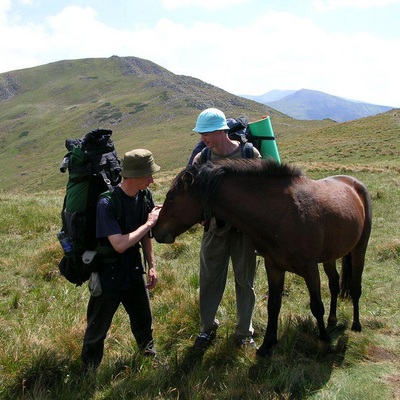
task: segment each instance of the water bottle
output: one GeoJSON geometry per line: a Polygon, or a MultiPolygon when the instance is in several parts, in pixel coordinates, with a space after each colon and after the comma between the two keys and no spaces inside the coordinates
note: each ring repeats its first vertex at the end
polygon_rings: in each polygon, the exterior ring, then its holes
{"type": "Polygon", "coordinates": [[[65,173],[68,167],[69,161],[69,157],[65,156],[67,157],[64,157],[60,165],[60,172],[65,173]]]}
{"type": "Polygon", "coordinates": [[[69,238],[64,231],[60,231],[57,235],[57,237],[63,249],[65,256],[69,257],[72,256],[73,252],[73,247],[71,243],[69,238]]]}

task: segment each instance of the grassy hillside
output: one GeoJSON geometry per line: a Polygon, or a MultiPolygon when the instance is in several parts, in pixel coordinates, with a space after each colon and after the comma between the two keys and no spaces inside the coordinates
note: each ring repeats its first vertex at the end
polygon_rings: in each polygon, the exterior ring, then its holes
{"type": "Polygon", "coordinates": [[[66,150],[64,146],[65,139],[83,136],[86,132],[99,127],[113,129],[113,137],[120,155],[135,147],[146,147],[153,151],[163,169],[179,168],[184,165],[198,138],[192,131],[198,113],[205,108],[213,106],[221,108],[229,116],[247,115],[251,120],[256,120],[267,114],[271,116],[277,137],[284,132],[301,132],[304,126],[308,129],[333,125],[332,121],[312,122],[299,122],[261,104],[235,96],[218,88],[191,77],[176,75],[148,61],[132,57],[112,57],[108,59],[90,59],[58,62],[42,66],[0,75],[0,162],[3,169],[0,186],[5,190],[43,190],[60,187],[65,183],[65,176],[58,172],[58,166],[66,150]]]}
{"type": "MultiPolygon", "coordinates": [[[[72,60],[0,75],[0,162],[2,167],[0,203],[0,398],[45,400],[96,399],[230,399],[289,399],[360,400],[395,399],[400,397],[400,317],[399,313],[400,217],[400,114],[398,109],[378,116],[342,124],[325,121],[298,121],[239,98],[192,78],[176,76],[142,59],[72,60]],[[184,166],[197,137],[191,130],[199,110],[215,105],[236,116],[244,111],[253,118],[268,112],[271,116],[282,160],[299,164],[310,177],[317,178],[340,173],[351,174],[365,182],[373,198],[373,226],[363,277],[363,292],[360,302],[362,333],[351,332],[352,307],[348,301],[340,301],[338,307],[339,326],[331,334],[332,342],[328,345],[318,342],[315,321],[310,314],[308,293],[304,281],[298,276],[287,274],[278,334],[280,339],[270,359],[258,360],[253,352],[234,349],[235,302],[234,281],[231,273],[218,315],[221,325],[215,345],[201,358],[189,350],[198,331],[198,258],[202,230],[198,225],[179,237],[174,245],[154,244],[160,281],[151,295],[154,316],[154,332],[161,361],[155,366],[140,356],[130,334],[129,323],[122,308],[116,315],[106,343],[105,356],[96,377],[81,377],[79,358],[85,326],[85,314],[89,293],[86,286],[76,288],[59,275],[57,267],[62,252],[55,236],[60,227],[60,211],[67,177],[57,170],[64,152],[63,144],[66,137],[78,137],[102,124],[113,129],[118,152],[141,146],[150,148],[164,169],[156,175],[152,189],[157,202],[161,203],[176,172],[184,166]]],[[[268,285],[261,259],[256,281],[257,301],[254,318],[256,334],[262,337],[266,326],[268,285]]],[[[321,273],[323,302],[328,310],[329,290],[325,275],[321,273]]]]}
{"type": "Polygon", "coordinates": [[[400,110],[392,110],[385,113],[370,117],[317,129],[300,134],[286,133],[280,137],[280,150],[288,162],[313,164],[318,163],[327,164],[359,164],[367,167],[392,168],[399,171],[400,165],[400,110]]]}
{"type": "MultiPolygon", "coordinates": [[[[342,300],[338,306],[338,327],[331,334],[331,342],[328,346],[317,340],[318,330],[310,312],[308,294],[304,281],[298,276],[287,274],[278,332],[279,340],[270,359],[258,360],[252,350],[244,351],[234,348],[235,300],[233,275],[229,274],[227,287],[218,315],[221,325],[215,345],[202,357],[191,352],[190,348],[198,331],[198,256],[202,229],[198,225],[181,236],[174,245],[154,244],[160,280],[151,297],[154,315],[154,333],[160,357],[159,363],[155,366],[141,356],[132,340],[126,316],[122,309],[117,313],[106,341],[105,356],[96,377],[81,377],[79,359],[85,325],[85,312],[89,294],[86,285],[76,288],[59,275],[57,265],[62,253],[54,235],[60,227],[59,213],[62,202],[63,190],[21,194],[0,193],[0,271],[2,278],[0,286],[0,398],[45,400],[100,399],[191,399],[251,400],[258,399],[347,399],[358,400],[397,399],[400,393],[399,294],[400,226],[400,171],[377,164],[370,166],[350,160],[339,165],[335,161],[303,166],[307,174],[316,178],[346,171],[366,182],[373,197],[374,224],[366,260],[360,309],[363,332],[351,333],[352,308],[350,303],[342,300]]],[[[263,263],[260,259],[256,282],[257,301],[254,318],[257,340],[259,344],[267,323],[266,304],[268,289],[263,263]]],[[[158,202],[162,201],[174,175],[171,171],[157,174],[153,190],[158,202]]],[[[327,310],[329,302],[328,282],[321,271],[323,301],[327,310]]]]}

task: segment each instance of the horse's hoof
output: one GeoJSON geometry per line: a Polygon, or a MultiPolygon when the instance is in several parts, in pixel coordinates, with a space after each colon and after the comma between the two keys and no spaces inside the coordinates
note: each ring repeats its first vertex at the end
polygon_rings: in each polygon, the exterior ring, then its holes
{"type": "Polygon", "coordinates": [[[328,318],[328,322],[327,326],[333,328],[331,327],[335,327],[337,324],[337,318],[328,318]]]}
{"type": "Polygon", "coordinates": [[[361,324],[358,322],[353,322],[351,330],[357,332],[361,332],[362,328],[361,329],[361,324]]]}
{"type": "Polygon", "coordinates": [[[322,341],[326,343],[329,343],[330,342],[330,338],[328,334],[323,334],[325,335],[321,335],[320,334],[319,339],[322,341]]]}
{"type": "Polygon", "coordinates": [[[261,358],[267,358],[271,357],[273,349],[273,345],[271,344],[267,345],[263,344],[256,350],[256,356],[260,357],[261,358]]]}
{"type": "Polygon", "coordinates": [[[271,357],[272,353],[272,348],[266,349],[261,347],[256,350],[256,356],[263,359],[267,359],[267,358],[271,357]]]}

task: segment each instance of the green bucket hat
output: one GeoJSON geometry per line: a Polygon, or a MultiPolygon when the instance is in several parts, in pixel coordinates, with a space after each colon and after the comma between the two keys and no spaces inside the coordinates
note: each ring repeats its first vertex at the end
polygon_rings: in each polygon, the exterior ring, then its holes
{"type": "Polygon", "coordinates": [[[160,170],[160,168],[155,162],[152,154],[149,150],[143,149],[136,149],[125,153],[122,164],[123,166],[121,173],[121,176],[125,178],[140,178],[150,176],[156,172],[160,170]]]}

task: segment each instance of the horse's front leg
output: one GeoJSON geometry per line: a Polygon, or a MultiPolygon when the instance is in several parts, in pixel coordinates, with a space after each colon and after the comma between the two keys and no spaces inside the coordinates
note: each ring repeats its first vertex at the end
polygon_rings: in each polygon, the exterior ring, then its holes
{"type": "Polygon", "coordinates": [[[318,267],[318,262],[306,269],[304,276],[309,292],[310,298],[310,305],[311,311],[313,315],[316,319],[319,330],[319,335],[320,339],[326,342],[330,341],[327,333],[324,321],[324,306],[321,298],[320,279],[318,267]]]}
{"type": "Polygon", "coordinates": [[[265,265],[267,274],[269,290],[268,295],[268,319],[265,337],[263,343],[257,350],[256,355],[264,357],[270,355],[272,346],[277,343],[277,327],[279,314],[281,306],[284,283],[285,271],[273,266],[269,266],[265,265]]]}
{"type": "Polygon", "coordinates": [[[328,327],[332,327],[336,326],[337,322],[337,317],[336,313],[337,309],[337,301],[340,290],[340,282],[339,275],[336,269],[336,263],[337,262],[333,261],[323,263],[324,270],[328,278],[331,297],[330,300],[330,308],[328,320],[328,327]]]}

